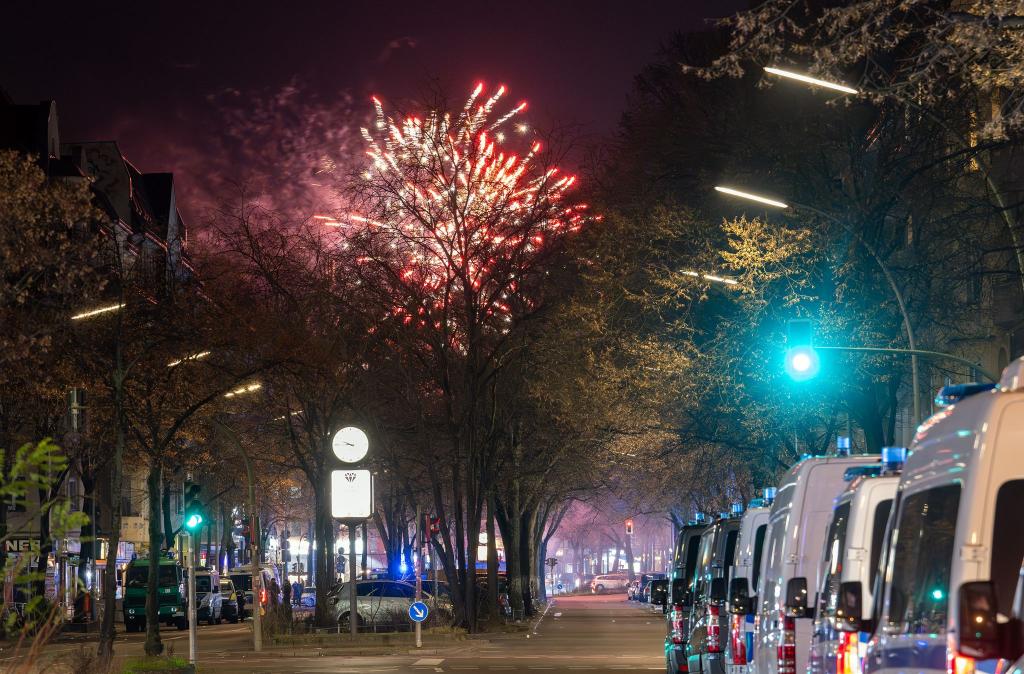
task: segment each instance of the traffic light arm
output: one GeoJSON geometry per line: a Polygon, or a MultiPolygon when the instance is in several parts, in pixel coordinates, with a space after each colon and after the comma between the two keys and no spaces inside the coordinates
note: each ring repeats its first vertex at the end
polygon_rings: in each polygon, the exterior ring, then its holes
{"type": "Polygon", "coordinates": [[[931,358],[951,360],[966,365],[993,382],[999,382],[998,378],[972,361],[961,357],[946,353],[928,350],[875,347],[829,346],[814,346],[816,350],[828,351],[867,352],[902,354],[931,358]]]}

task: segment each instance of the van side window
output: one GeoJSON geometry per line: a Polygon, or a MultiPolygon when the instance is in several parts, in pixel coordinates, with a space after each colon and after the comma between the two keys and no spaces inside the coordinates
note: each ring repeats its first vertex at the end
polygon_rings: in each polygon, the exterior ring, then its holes
{"type": "Polygon", "coordinates": [[[961,487],[958,483],[934,488],[906,497],[900,513],[893,554],[888,623],[901,631],[912,634],[940,632],[946,628],[949,581],[961,487]]]}
{"type": "Polygon", "coordinates": [[[887,499],[880,502],[877,506],[873,517],[870,557],[870,586],[874,587],[878,571],[880,556],[883,548],[884,538],[888,520],[891,512],[893,501],[892,499],[887,499]]]}
{"type": "Polygon", "coordinates": [[[736,544],[739,533],[739,529],[735,529],[727,533],[726,537],[725,548],[723,563],[723,576],[728,577],[729,571],[735,561],[736,544]]]}
{"type": "Polygon", "coordinates": [[[1011,615],[1014,596],[1024,553],[1024,539],[1017,528],[1021,513],[1024,509],[1024,480],[1012,480],[1003,484],[998,491],[996,502],[990,575],[995,585],[998,611],[1004,615],[1011,615]]]}
{"type": "Polygon", "coordinates": [[[696,571],[697,560],[700,549],[700,534],[689,537],[686,546],[686,563],[684,568],[685,578],[688,586],[696,571]]]}
{"type": "Polygon", "coordinates": [[[754,548],[751,589],[752,593],[757,593],[760,576],[760,567],[763,554],[764,544],[764,540],[767,530],[767,524],[763,524],[756,530],[754,542],[754,548]]]}
{"type": "MultiPolygon", "coordinates": [[[[785,539],[787,518],[777,520],[772,526],[769,541],[768,539],[764,574],[766,582],[774,580],[771,576],[772,568],[777,571],[781,568],[783,556],[782,550],[785,539]]],[[[765,590],[761,595],[762,608],[767,611],[772,607],[780,591],[779,587],[770,587],[766,585],[765,590]],[[769,597],[769,592],[774,593],[769,597]]]]}

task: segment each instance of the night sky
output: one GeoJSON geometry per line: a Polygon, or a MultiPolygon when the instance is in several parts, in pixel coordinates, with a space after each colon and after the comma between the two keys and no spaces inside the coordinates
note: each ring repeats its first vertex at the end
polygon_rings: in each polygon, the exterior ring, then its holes
{"type": "Polygon", "coordinates": [[[708,17],[722,16],[748,4],[739,0],[629,0],[617,2],[269,2],[11,2],[0,35],[0,85],[20,104],[57,99],[63,141],[117,139],[125,155],[143,171],[174,171],[179,188],[179,206],[194,223],[227,179],[249,181],[248,171],[273,172],[316,162],[311,145],[336,150],[355,137],[350,133],[370,111],[369,95],[398,99],[420,97],[433,79],[458,99],[478,81],[508,86],[512,103],[527,99],[533,125],[577,124],[591,141],[613,132],[633,78],[675,31],[705,28],[708,17]]]}

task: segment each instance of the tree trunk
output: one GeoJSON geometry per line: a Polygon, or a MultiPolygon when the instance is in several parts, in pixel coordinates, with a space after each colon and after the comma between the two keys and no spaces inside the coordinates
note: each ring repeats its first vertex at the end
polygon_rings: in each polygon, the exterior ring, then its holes
{"type": "Polygon", "coordinates": [[[486,527],[487,539],[487,574],[488,596],[488,610],[489,620],[492,624],[501,622],[501,610],[498,604],[498,597],[499,593],[498,582],[499,563],[496,542],[495,509],[496,499],[493,490],[488,490],[486,527]]]}
{"type": "Polygon", "coordinates": [[[163,648],[159,631],[159,595],[158,591],[160,548],[163,537],[161,523],[161,501],[160,497],[162,484],[160,460],[156,457],[151,457],[147,485],[149,512],[149,557],[146,602],[146,638],[143,651],[149,656],[161,655],[163,648]]]}
{"type": "Polygon", "coordinates": [[[164,479],[162,483],[161,504],[164,538],[162,549],[169,550],[174,547],[174,529],[172,521],[171,504],[171,485],[170,480],[164,479]]]}
{"type": "MultiPolygon", "coordinates": [[[[125,445],[125,428],[123,390],[122,356],[119,342],[115,354],[115,373],[112,378],[112,386],[114,395],[115,450],[111,469],[109,502],[107,505],[111,514],[111,523],[108,535],[108,550],[103,581],[103,597],[104,607],[97,653],[101,664],[109,668],[114,651],[117,572],[117,551],[120,540],[121,512],[121,495],[123,487],[123,461],[125,445]]],[[[94,523],[94,533],[98,528],[94,523]]]]}
{"type": "MultiPolygon", "coordinates": [[[[324,476],[314,482],[315,535],[317,546],[315,553],[316,597],[315,621],[318,626],[326,627],[336,624],[337,619],[329,605],[328,594],[334,583],[335,573],[334,564],[335,526],[330,510],[329,486],[324,476]]],[[[350,574],[354,570],[347,570],[350,574]]]]}

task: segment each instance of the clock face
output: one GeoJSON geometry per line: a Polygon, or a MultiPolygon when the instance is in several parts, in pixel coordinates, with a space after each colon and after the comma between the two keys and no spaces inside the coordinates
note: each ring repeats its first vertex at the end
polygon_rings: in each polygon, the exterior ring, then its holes
{"type": "Polygon", "coordinates": [[[357,427],[344,427],[336,433],[332,441],[332,448],[337,458],[346,463],[355,463],[363,459],[368,451],[368,439],[365,433],[357,427]]]}

